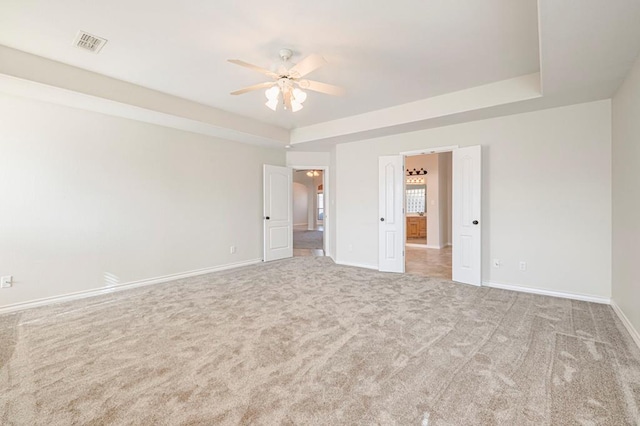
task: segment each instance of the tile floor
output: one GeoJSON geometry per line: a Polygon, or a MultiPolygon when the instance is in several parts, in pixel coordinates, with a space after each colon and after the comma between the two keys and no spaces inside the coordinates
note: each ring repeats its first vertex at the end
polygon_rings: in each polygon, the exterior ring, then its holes
{"type": "Polygon", "coordinates": [[[425,236],[424,238],[407,238],[407,239],[406,243],[411,244],[418,244],[425,245],[427,244],[427,240],[425,236]]]}
{"type": "Polygon", "coordinates": [[[324,251],[325,250],[319,249],[293,249],[293,255],[294,257],[307,256],[325,256],[324,251]]]}
{"type": "Polygon", "coordinates": [[[406,273],[410,274],[451,279],[452,277],[452,251],[451,246],[439,250],[428,248],[405,246],[405,256],[406,262],[405,267],[406,273]]]}
{"type": "MultiPolygon", "coordinates": [[[[417,247],[406,246],[406,273],[410,274],[451,279],[451,270],[452,266],[451,261],[451,246],[440,250],[417,247]]],[[[293,249],[293,257],[308,256],[325,256],[324,251],[320,249],[293,249]]]]}

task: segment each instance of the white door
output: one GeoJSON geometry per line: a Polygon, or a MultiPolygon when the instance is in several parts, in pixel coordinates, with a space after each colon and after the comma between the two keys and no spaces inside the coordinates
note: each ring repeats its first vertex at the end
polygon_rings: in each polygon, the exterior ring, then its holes
{"type": "Polygon", "coordinates": [[[481,150],[481,146],[464,147],[453,150],[453,172],[452,176],[453,182],[453,213],[452,232],[453,236],[452,259],[452,279],[458,282],[481,286],[481,150]]]}
{"type": "Polygon", "coordinates": [[[394,156],[379,156],[379,270],[386,272],[396,272],[403,273],[405,269],[404,252],[404,239],[405,229],[404,208],[404,156],[398,155],[394,156]]]}
{"type": "Polygon", "coordinates": [[[292,201],[292,169],[288,168],[269,165],[264,165],[263,174],[263,180],[264,214],[263,218],[264,226],[264,261],[270,261],[293,256],[292,201]]]}

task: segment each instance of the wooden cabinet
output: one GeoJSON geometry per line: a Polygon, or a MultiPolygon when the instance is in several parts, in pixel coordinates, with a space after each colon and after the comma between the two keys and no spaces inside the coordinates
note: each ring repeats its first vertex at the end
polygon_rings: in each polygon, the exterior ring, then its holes
{"type": "Polygon", "coordinates": [[[426,220],[427,218],[423,216],[423,217],[418,218],[422,220],[419,221],[419,237],[422,238],[426,238],[427,234],[427,225],[426,227],[427,222],[426,220]]]}
{"type": "Polygon", "coordinates": [[[407,216],[406,219],[406,228],[407,238],[422,238],[426,237],[426,216],[407,216]]]}

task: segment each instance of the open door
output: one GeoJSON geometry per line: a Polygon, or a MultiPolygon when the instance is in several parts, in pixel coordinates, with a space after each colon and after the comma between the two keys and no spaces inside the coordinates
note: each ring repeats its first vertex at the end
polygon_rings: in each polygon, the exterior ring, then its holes
{"type": "Polygon", "coordinates": [[[292,206],[292,172],[291,168],[268,165],[264,165],[263,171],[264,223],[264,261],[270,261],[293,256],[293,229],[292,206]]]}
{"type": "Polygon", "coordinates": [[[453,281],[480,286],[481,282],[481,145],[463,148],[453,149],[453,172],[452,177],[453,189],[452,193],[453,201],[453,210],[452,233],[453,242],[452,253],[452,277],[453,281]]]}
{"type": "Polygon", "coordinates": [[[397,155],[393,156],[379,156],[379,270],[385,272],[397,272],[401,273],[405,272],[404,249],[405,240],[404,197],[404,156],[397,155]]]}

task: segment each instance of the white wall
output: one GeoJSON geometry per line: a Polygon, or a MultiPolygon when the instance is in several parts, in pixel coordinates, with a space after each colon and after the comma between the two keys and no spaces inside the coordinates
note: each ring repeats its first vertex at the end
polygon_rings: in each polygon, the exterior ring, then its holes
{"type": "MultiPolygon", "coordinates": [[[[294,224],[304,224],[309,229],[313,229],[314,225],[313,218],[311,211],[313,208],[314,199],[313,198],[313,185],[312,178],[308,177],[305,171],[299,170],[293,170],[293,179],[294,183],[300,184],[305,186],[305,194],[306,198],[304,214],[304,219],[299,222],[294,218],[294,224]]],[[[294,201],[294,209],[295,207],[295,199],[294,201]]],[[[295,197],[295,191],[294,194],[295,197]]]]}
{"type": "Polygon", "coordinates": [[[293,217],[294,225],[299,226],[303,225],[306,227],[308,224],[308,190],[306,185],[302,183],[298,182],[293,182],[293,217]]]}
{"type": "Polygon", "coordinates": [[[286,163],[288,167],[307,166],[310,168],[325,166],[330,166],[330,154],[327,152],[314,152],[292,151],[286,151],[286,163]]]}
{"type": "Polygon", "coordinates": [[[464,146],[483,145],[483,204],[482,208],[483,250],[483,281],[609,298],[611,286],[611,102],[606,100],[485,120],[345,144],[336,145],[336,184],[338,189],[336,203],[336,255],[339,262],[377,267],[378,241],[377,205],[378,189],[375,179],[361,179],[361,176],[377,176],[378,156],[431,147],[455,145],[464,146]],[[503,265],[499,268],[492,268],[489,261],[498,257],[503,265]],[[528,269],[524,272],[518,270],[518,261],[527,261],[528,269]]]}
{"type": "Polygon", "coordinates": [[[106,281],[128,282],[262,258],[262,163],[285,165],[285,151],[258,147],[40,102],[0,95],[0,201],[0,275],[14,275],[14,287],[0,290],[0,306],[103,287],[106,281]],[[230,254],[230,245],[237,246],[237,254],[230,254]]]}
{"type": "Polygon", "coordinates": [[[640,275],[638,271],[640,232],[640,143],[640,58],[613,99],[612,105],[613,155],[613,179],[612,184],[613,198],[613,265],[612,284],[613,300],[622,310],[637,332],[640,332],[640,275]]]}
{"type": "Polygon", "coordinates": [[[334,145],[330,151],[330,163],[329,176],[328,180],[329,184],[330,192],[327,192],[327,188],[324,188],[325,210],[325,241],[328,241],[327,250],[328,248],[327,255],[331,257],[334,261],[337,259],[337,225],[339,222],[336,205],[337,195],[339,189],[337,186],[337,155],[336,148],[334,145]],[[327,217],[330,217],[330,222],[331,226],[327,227],[327,217]]]}

